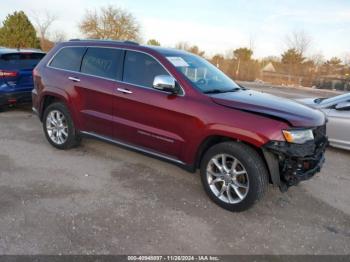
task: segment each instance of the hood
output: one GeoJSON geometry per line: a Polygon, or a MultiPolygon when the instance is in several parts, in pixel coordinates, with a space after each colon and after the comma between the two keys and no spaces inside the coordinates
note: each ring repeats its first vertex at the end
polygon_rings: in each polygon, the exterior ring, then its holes
{"type": "Polygon", "coordinates": [[[289,99],[279,97],[268,94],[250,90],[241,90],[236,92],[224,93],[210,95],[214,102],[220,105],[249,112],[261,114],[282,119],[288,122],[295,127],[311,127],[320,126],[325,124],[325,115],[320,111],[301,104],[289,99]]]}

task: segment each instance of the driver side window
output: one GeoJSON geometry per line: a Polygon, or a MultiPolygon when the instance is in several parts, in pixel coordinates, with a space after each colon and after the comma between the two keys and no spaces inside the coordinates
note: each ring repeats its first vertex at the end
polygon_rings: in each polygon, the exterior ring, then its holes
{"type": "Polygon", "coordinates": [[[157,60],[146,54],[134,51],[127,51],[126,53],[124,65],[123,82],[124,82],[140,86],[149,88],[153,88],[153,83],[155,76],[160,75],[170,75],[157,60]]]}

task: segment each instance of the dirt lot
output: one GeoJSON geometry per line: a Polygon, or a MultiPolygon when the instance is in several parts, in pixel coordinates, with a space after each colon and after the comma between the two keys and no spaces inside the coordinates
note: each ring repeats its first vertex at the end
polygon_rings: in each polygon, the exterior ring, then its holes
{"type": "MultiPolygon", "coordinates": [[[[202,189],[198,174],[190,174],[173,165],[105,143],[85,138],[80,148],[65,152],[56,150],[46,142],[39,121],[28,109],[21,108],[0,113],[0,254],[7,254],[204,254],[350,254],[350,152],[328,149],[327,161],[322,172],[313,179],[283,194],[271,187],[265,199],[250,211],[238,214],[227,212],[210,202],[202,189]]],[[[293,92],[266,88],[271,92],[290,97],[293,92]]],[[[314,95],[298,89],[296,97],[314,95]]]]}

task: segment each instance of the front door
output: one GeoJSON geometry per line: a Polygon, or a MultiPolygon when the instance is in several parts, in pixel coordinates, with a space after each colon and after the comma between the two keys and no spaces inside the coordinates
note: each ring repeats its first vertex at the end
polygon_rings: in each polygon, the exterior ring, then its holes
{"type": "Polygon", "coordinates": [[[185,97],[180,94],[176,95],[157,90],[153,88],[153,81],[155,76],[160,75],[169,75],[162,65],[151,56],[137,51],[126,51],[124,63],[123,77],[123,81],[119,83],[114,93],[113,99],[114,111],[114,133],[115,137],[138,147],[142,147],[175,158],[179,157],[184,144],[184,132],[181,124],[186,120],[186,115],[182,113],[181,105],[185,103],[185,97]]]}

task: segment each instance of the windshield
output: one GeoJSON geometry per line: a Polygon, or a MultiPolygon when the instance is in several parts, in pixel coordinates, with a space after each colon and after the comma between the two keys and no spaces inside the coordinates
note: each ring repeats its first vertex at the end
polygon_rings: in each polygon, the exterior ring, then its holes
{"type": "Polygon", "coordinates": [[[176,56],[167,56],[167,58],[177,69],[180,72],[197,88],[204,93],[220,93],[236,91],[240,89],[240,88],[233,80],[228,77],[222,72],[210,63],[204,59],[194,55],[188,54],[176,54],[176,56]]]}

